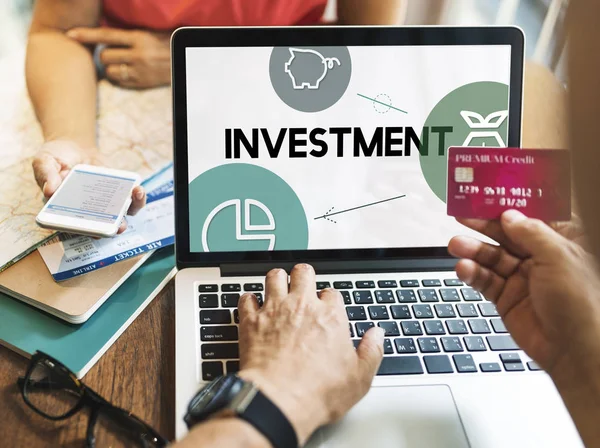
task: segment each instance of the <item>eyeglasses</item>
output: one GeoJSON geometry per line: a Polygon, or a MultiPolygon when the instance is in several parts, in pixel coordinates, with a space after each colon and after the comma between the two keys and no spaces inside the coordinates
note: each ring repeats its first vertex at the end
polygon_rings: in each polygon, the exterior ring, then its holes
{"type": "Polygon", "coordinates": [[[94,448],[96,439],[102,427],[128,446],[147,448],[158,448],[165,447],[169,442],[148,425],[132,414],[111,404],[91,389],[80,382],[72,372],[57,360],[41,352],[36,352],[32,357],[25,376],[18,379],[18,383],[24,400],[34,411],[46,418],[55,421],[67,419],[86,407],[91,409],[86,436],[86,447],[94,448]]]}

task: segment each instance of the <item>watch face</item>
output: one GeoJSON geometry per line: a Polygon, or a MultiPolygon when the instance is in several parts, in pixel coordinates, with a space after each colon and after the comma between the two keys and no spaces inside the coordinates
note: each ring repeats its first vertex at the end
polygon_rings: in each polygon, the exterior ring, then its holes
{"type": "Polygon", "coordinates": [[[197,394],[191,401],[188,407],[188,412],[184,419],[189,427],[206,419],[215,413],[225,409],[241,389],[244,383],[241,379],[234,375],[227,375],[218,378],[200,390],[197,394]]]}

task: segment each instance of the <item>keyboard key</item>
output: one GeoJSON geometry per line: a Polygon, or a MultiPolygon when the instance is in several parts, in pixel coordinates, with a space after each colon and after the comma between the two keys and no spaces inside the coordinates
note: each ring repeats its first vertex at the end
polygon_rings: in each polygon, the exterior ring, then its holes
{"type": "Polygon", "coordinates": [[[519,362],[520,363],[505,363],[504,366],[505,371],[510,372],[520,371],[524,371],[525,369],[523,363],[519,362]]]}
{"type": "Polygon", "coordinates": [[[384,357],[379,368],[377,375],[394,375],[417,374],[423,374],[424,372],[420,360],[418,356],[408,356],[404,357],[384,357]]]}
{"type": "Polygon", "coordinates": [[[460,280],[456,279],[446,279],[445,278],[444,283],[446,286],[462,286],[463,284],[460,280]]]}
{"type": "Polygon", "coordinates": [[[264,288],[263,284],[259,283],[248,283],[244,284],[244,291],[247,292],[255,292],[262,291],[265,289],[264,288]]]}
{"type": "Polygon", "coordinates": [[[453,306],[450,304],[435,304],[434,307],[438,318],[452,318],[456,317],[456,315],[453,306]]]}
{"type": "Polygon", "coordinates": [[[384,339],[384,354],[393,354],[394,352],[394,350],[390,339],[385,338],[387,339],[384,339]]]}
{"type": "Polygon", "coordinates": [[[422,335],[423,333],[419,322],[417,321],[402,321],[401,324],[402,329],[404,336],[422,335]]]}
{"type": "Polygon", "coordinates": [[[474,304],[468,303],[461,303],[456,305],[457,310],[460,317],[478,317],[478,314],[474,304]]]}
{"type": "Polygon", "coordinates": [[[415,294],[413,290],[396,290],[396,294],[398,299],[398,302],[403,303],[412,303],[417,301],[415,294]]]}
{"type": "Polygon", "coordinates": [[[394,280],[379,280],[377,283],[377,284],[379,288],[396,288],[397,286],[397,282],[394,280]]]}
{"type": "Polygon", "coordinates": [[[363,306],[350,306],[346,307],[346,309],[347,314],[348,318],[350,321],[362,320],[367,320],[365,310],[363,306]]]}
{"type": "Polygon", "coordinates": [[[480,363],[479,367],[482,372],[500,372],[501,370],[500,365],[497,363],[493,363],[487,362],[489,363],[480,363]]]}
{"type": "Polygon", "coordinates": [[[421,302],[435,302],[439,301],[437,294],[435,289],[419,289],[418,291],[419,297],[421,302]]]}
{"type": "Polygon", "coordinates": [[[470,319],[467,321],[468,323],[472,333],[475,334],[487,334],[491,333],[491,331],[486,320],[484,319],[470,319]]]}
{"type": "Polygon", "coordinates": [[[433,337],[423,337],[417,339],[418,344],[421,352],[424,353],[429,353],[440,352],[440,348],[437,339],[433,337]]]}
{"type": "Polygon", "coordinates": [[[382,305],[380,306],[369,306],[368,309],[370,317],[373,320],[385,320],[390,319],[390,316],[386,306],[382,305]]]}
{"type": "Polygon", "coordinates": [[[412,308],[413,313],[416,318],[421,319],[433,318],[433,313],[431,307],[428,305],[413,305],[412,308]]]}
{"type": "Polygon", "coordinates": [[[202,377],[204,381],[212,381],[218,377],[223,375],[223,365],[221,361],[208,361],[206,362],[202,362],[202,377]]]}
{"type": "Polygon", "coordinates": [[[472,288],[461,288],[461,292],[465,301],[482,301],[483,299],[480,293],[472,288]]]}
{"type": "Polygon", "coordinates": [[[218,306],[218,295],[216,294],[200,294],[199,297],[199,307],[202,308],[217,308],[218,306]]]}
{"type": "Polygon", "coordinates": [[[450,334],[467,334],[468,332],[464,320],[458,319],[454,319],[452,320],[448,320],[446,321],[446,325],[450,334]]]}
{"type": "Polygon", "coordinates": [[[396,347],[396,351],[401,354],[406,353],[416,353],[417,351],[416,347],[412,338],[397,338],[393,340],[396,347]]]}
{"type": "Polygon", "coordinates": [[[441,285],[441,284],[440,280],[434,279],[425,279],[427,280],[422,280],[422,286],[425,287],[440,287],[441,285]]]}
{"type": "Polygon", "coordinates": [[[375,293],[375,298],[377,303],[395,303],[396,301],[392,290],[376,290],[375,293]]]}
{"type": "Polygon", "coordinates": [[[457,290],[453,288],[443,288],[439,290],[442,301],[447,302],[458,302],[461,300],[457,290]]]}
{"type": "Polygon", "coordinates": [[[419,281],[417,280],[400,280],[400,283],[401,287],[419,287],[419,281]]]}
{"type": "Polygon", "coordinates": [[[234,321],[235,323],[239,324],[240,320],[239,317],[239,313],[238,309],[236,309],[233,311],[234,321]]]}
{"type": "Polygon", "coordinates": [[[354,337],[354,333],[352,324],[350,323],[349,322],[349,327],[350,337],[352,338],[354,337]]]}
{"type": "Polygon", "coordinates": [[[478,306],[482,316],[485,317],[495,317],[499,316],[499,315],[496,308],[494,304],[490,302],[485,302],[483,303],[479,303],[478,306]]]}
{"type": "Polygon", "coordinates": [[[239,347],[237,343],[218,343],[214,344],[210,343],[205,344],[201,345],[201,353],[202,359],[239,359],[239,347]]]}
{"type": "Polygon", "coordinates": [[[348,305],[352,304],[350,293],[349,291],[345,290],[341,290],[340,292],[343,298],[344,302],[344,304],[348,305]]]}
{"type": "Polygon", "coordinates": [[[355,287],[360,289],[375,288],[375,284],[374,281],[356,281],[355,283],[355,287]]]}
{"type": "Polygon", "coordinates": [[[353,287],[353,283],[350,281],[337,281],[333,283],[333,287],[336,289],[352,289],[353,287]]]}
{"type": "Polygon", "coordinates": [[[453,355],[453,360],[455,365],[458,372],[461,373],[477,372],[477,368],[471,355],[467,354],[461,355],[453,355]]]}
{"type": "Polygon", "coordinates": [[[353,339],[352,341],[355,349],[357,349],[360,344],[361,340],[353,339]]]}
{"type": "Polygon", "coordinates": [[[373,301],[373,297],[371,291],[367,290],[355,290],[357,291],[353,291],[354,302],[358,305],[359,304],[369,304],[374,303],[373,301]]]}
{"type": "Polygon", "coordinates": [[[214,284],[202,284],[198,286],[198,290],[200,293],[205,292],[218,292],[218,285],[214,284]]]}
{"type": "Polygon", "coordinates": [[[407,305],[391,305],[390,309],[392,313],[392,317],[395,319],[411,319],[411,316],[409,308],[407,305]]]}
{"type": "Polygon", "coordinates": [[[231,324],[231,315],[229,310],[200,310],[200,324],[231,324]]]}
{"type": "Polygon", "coordinates": [[[239,361],[227,361],[226,364],[226,370],[228,374],[235,373],[236,373],[240,370],[240,366],[239,361]]]}
{"type": "Polygon", "coordinates": [[[356,326],[356,336],[359,337],[363,337],[364,335],[369,329],[374,327],[374,323],[372,322],[359,322],[355,324],[356,326]]]}
{"type": "Polygon", "coordinates": [[[263,297],[262,293],[258,292],[254,293],[255,296],[258,304],[261,308],[264,303],[263,297]]]}
{"type": "Polygon", "coordinates": [[[385,336],[400,336],[400,332],[396,322],[392,321],[388,321],[386,322],[379,322],[378,325],[380,328],[384,329],[385,333],[385,336]]]}
{"type": "Polygon", "coordinates": [[[238,327],[234,325],[229,326],[201,326],[201,341],[238,341],[238,327]]]}
{"type": "Polygon", "coordinates": [[[490,322],[493,328],[495,333],[507,333],[507,330],[503,322],[500,318],[493,318],[495,319],[490,319],[490,322]]]}
{"type": "Polygon", "coordinates": [[[527,361],[527,365],[529,369],[529,370],[533,371],[537,371],[542,370],[540,366],[535,362],[533,361],[529,361],[528,363],[527,361]]]}
{"type": "Polygon", "coordinates": [[[452,366],[449,359],[447,355],[431,355],[427,356],[423,356],[423,360],[425,364],[428,373],[433,374],[454,373],[452,366]]]}
{"type": "Polygon", "coordinates": [[[446,332],[441,321],[439,320],[427,320],[423,322],[426,334],[429,335],[444,335],[447,333],[446,332]]]}
{"type": "Polygon", "coordinates": [[[474,352],[479,351],[486,351],[487,349],[482,337],[478,336],[465,336],[464,338],[464,342],[468,351],[474,352]]]}
{"type": "Polygon", "coordinates": [[[222,292],[240,292],[241,290],[241,285],[239,284],[222,284],[221,287],[222,292]]]}
{"type": "Polygon", "coordinates": [[[518,353],[502,353],[499,355],[502,362],[505,363],[518,362],[522,362],[518,353]]]}
{"type": "Polygon", "coordinates": [[[320,282],[317,282],[316,285],[316,289],[319,290],[320,290],[332,287],[331,286],[330,282],[324,281],[320,282]]]}
{"type": "Polygon", "coordinates": [[[441,337],[441,342],[445,352],[462,352],[463,348],[459,338],[455,337],[441,337]]]}
{"type": "Polygon", "coordinates": [[[221,295],[221,301],[222,307],[227,308],[237,308],[240,296],[240,294],[236,293],[226,293],[221,295]]]}
{"type": "Polygon", "coordinates": [[[511,336],[505,335],[507,336],[487,336],[486,338],[491,350],[496,351],[503,351],[518,350],[519,348],[514,341],[511,336]]]}

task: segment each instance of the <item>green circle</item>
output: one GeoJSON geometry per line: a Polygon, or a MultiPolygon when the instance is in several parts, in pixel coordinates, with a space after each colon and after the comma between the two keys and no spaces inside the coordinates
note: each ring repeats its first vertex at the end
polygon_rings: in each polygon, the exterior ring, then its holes
{"type": "Polygon", "coordinates": [[[477,129],[470,127],[465,118],[461,114],[462,110],[478,113],[485,121],[491,113],[502,111],[508,111],[509,103],[509,88],[506,84],[495,82],[476,82],[459,87],[445,96],[431,111],[424,124],[424,133],[420,136],[423,142],[426,127],[429,131],[429,149],[428,154],[420,154],[420,163],[423,176],[434,194],[445,203],[446,199],[447,171],[447,149],[452,146],[488,146],[493,147],[506,146],[508,134],[508,118],[504,118],[499,128],[487,127],[477,129]],[[452,127],[452,132],[446,132],[444,145],[440,149],[438,135],[431,132],[436,127],[452,127]],[[500,145],[496,137],[477,137],[473,132],[491,131],[496,132],[505,145],[500,145]],[[465,145],[464,145],[471,134],[475,136],[465,145]]]}
{"type": "Polygon", "coordinates": [[[267,169],[254,165],[242,163],[233,163],[219,166],[202,173],[191,182],[189,188],[190,232],[190,251],[195,252],[262,251],[267,250],[304,250],[308,248],[308,224],[303,206],[295,192],[283,179],[267,169]],[[249,225],[254,227],[271,225],[275,228],[249,229],[249,225]],[[249,209],[249,223],[246,217],[246,205],[249,209]],[[262,207],[266,208],[273,215],[270,217],[262,207]],[[273,248],[271,244],[270,236],[274,237],[273,248]],[[239,215],[239,232],[236,230],[239,215]]]}

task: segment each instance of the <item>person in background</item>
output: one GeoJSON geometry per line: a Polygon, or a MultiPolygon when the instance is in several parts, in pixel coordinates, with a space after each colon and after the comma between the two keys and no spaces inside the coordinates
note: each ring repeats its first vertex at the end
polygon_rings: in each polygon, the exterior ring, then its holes
{"type": "MultiPolygon", "coordinates": [[[[38,0],[35,5],[27,47],[26,66],[27,87],[43,132],[44,142],[33,162],[34,175],[45,196],[50,197],[56,190],[72,166],[78,163],[93,163],[96,157],[96,138],[97,76],[94,54],[95,48],[102,49],[97,53],[106,77],[115,84],[124,88],[145,89],[170,84],[170,33],[180,26],[271,26],[314,25],[322,23],[327,0],[38,0]]],[[[400,0],[337,0],[338,23],[343,25],[372,24],[393,24],[399,22],[400,0]]],[[[145,193],[141,187],[136,187],[133,192],[130,215],[136,212],[145,205],[145,193]]]]}
{"type": "MultiPolygon", "coordinates": [[[[577,202],[580,207],[585,233],[576,221],[552,226],[512,210],[506,211],[498,221],[461,220],[463,224],[495,240],[500,246],[491,245],[472,238],[456,237],[449,242],[449,252],[461,259],[456,266],[457,277],[481,292],[495,304],[508,330],[519,346],[547,372],[555,384],[586,447],[600,447],[600,287],[600,209],[596,193],[600,190],[600,152],[597,147],[597,121],[600,114],[600,85],[597,79],[600,68],[600,3],[596,0],[579,0],[569,5],[570,116],[571,146],[577,202]]],[[[265,303],[260,309],[251,293],[242,296],[239,303],[241,376],[256,383],[286,415],[296,430],[302,444],[317,427],[340,419],[368,390],[381,358],[383,335],[378,328],[369,329],[355,353],[349,337],[342,297],[335,290],[323,290],[318,298],[315,289],[315,273],[309,265],[298,265],[291,271],[289,290],[287,274],[281,270],[270,271],[266,279],[265,303]]],[[[176,447],[232,446],[269,447],[268,441],[250,425],[234,417],[222,416],[195,426],[176,447]]]]}

